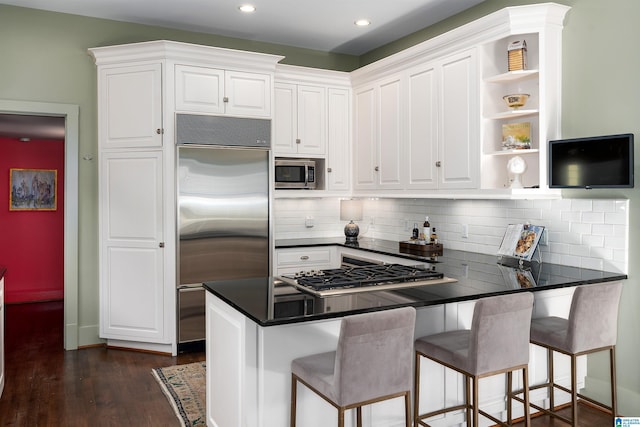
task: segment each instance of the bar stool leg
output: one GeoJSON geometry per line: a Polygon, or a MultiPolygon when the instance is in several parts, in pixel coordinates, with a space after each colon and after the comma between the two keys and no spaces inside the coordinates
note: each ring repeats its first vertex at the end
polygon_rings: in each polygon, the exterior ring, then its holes
{"type": "Polygon", "coordinates": [[[416,351],[415,355],[415,359],[414,382],[414,405],[413,420],[416,427],[420,426],[418,422],[419,410],[419,399],[420,377],[420,356],[416,351]]]}
{"type": "Polygon", "coordinates": [[[479,388],[478,381],[478,377],[474,376],[473,381],[473,425],[474,427],[478,426],[479,419],[479,415],[478,400],[479,402],[478,393],[479,388]]]}
{"type": "Polygon", "coordinates": [[[613,421],[615,424],[615,419],[617,416],[617,395],[616,372],[615,347],[613,345],[610,349],[610,367],[611,389],[611,399],[612,415],[613,421]]]}
{"type": "Polygon", "coordinates": [[[506,392],[507,398],[507,422],[510,426],[512,423],[512,402],[511,397],[513,388],[512,387],[512,371],[507,372],[507,394],[506,392]]]}
{"type": "Polygon", "coordinates": [[[411,427],[412,423],[411,418],[411,410],[410,393],[406,393],[408,394],[405,394],[405,421],[406,427],[411,427]]]}
{"type": "Polygon", "coordinates": [[[549,396],[550,408],[553,412],[555,410],[554,395],[555,395],[554,374],[554,369],[553,350],[547,349],[548,376],[548,380],[550,385],[549,390],[549,396]]]}
{"type": "Polygon", "coordinates": [[[291,413],[290,426],[292,427],[296,427],[296,414],[297,392],[297,382],[296,378],[292,375],[291,388],[291,413]]]}
{"type": "Polygon", "coordinates": [[[578,424],[577,419],[578,421],[577,393],[578,395],[577,388],[577,356],[571,354],[571,385],[572,391],[571,389],[572,412],[572,426],[577,426],[578,424]]]}
{"type": "Polygon", "coordinates": [[[523,369],[523,379],[524,401],[524,409],[525,423],[525,427],[530,427],[531,422],[530,417],[530,400],[529,391],[528,372],[528,368],[526,365],[523,369]]]}
{"type": "Polygon", "coordinates": [[[469,376],[465,376],[466,385],[465,388],[465,401],[467,412],[467,425],[471,419],[472,415],[471,410],[471,379],[469,376]]]}

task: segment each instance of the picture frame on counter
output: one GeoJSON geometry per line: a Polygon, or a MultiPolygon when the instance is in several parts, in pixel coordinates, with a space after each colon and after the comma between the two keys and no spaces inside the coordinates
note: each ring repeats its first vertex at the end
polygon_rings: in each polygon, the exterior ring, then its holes
{"type": "Polygon", "coordinates": [[[10,168],[10,178],[9,211],[53,211],[57,210],[57,170],[53,169],[32,169],[10,168]]]}

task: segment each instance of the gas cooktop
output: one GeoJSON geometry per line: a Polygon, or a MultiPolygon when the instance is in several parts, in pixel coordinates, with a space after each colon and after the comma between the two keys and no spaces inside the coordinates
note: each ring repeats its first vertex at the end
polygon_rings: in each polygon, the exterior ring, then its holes
{"type": "Polygon", "coordinates": [[[413,266],[408,266],[397,264],[382,264],[368,266],[346,267],[324,270],[315,270],[290,274],[282,275],[280,279],[306,292],[319,296],[328,296],[369,291],[396,290],[405,288],[422,286],[430,284],[455,282],[457,280],[446,277],[441,273],[413,266]]]}

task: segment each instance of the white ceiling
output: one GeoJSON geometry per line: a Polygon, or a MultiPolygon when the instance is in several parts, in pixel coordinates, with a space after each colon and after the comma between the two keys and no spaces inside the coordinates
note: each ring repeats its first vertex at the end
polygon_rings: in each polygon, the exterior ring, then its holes
{"type": "MultiPolygon", "coordinates": [[[[360,55],[436,23],[480,3],[485,0],[209,0],[0,0],[2,4],[164,27],[317,50],[327,52],[360,55]],[[252,15],[239,12],[238,7],[242,4],[253,4],[257,9],[252,15]],[[372,21],[369,27],[357,27],[353,22],[363,18],[372,21]]],[[[58,139],[65,131],[58,120],[58,128],[51,127],[51,118],[31,118],[0,115],[0,136],[17,137],[21,136],[45,139],[58,139]]]]}
{"type": "Polygon", "coordinates": [[[360,55],[433,24],[482,2],[484,0],[0,0],[4,4],[135,23],[146,24],[257,41],[266,42],[330,52],[360,55]],[[253,14],[240,13],[238,7],[242,4],[252,4],[257,8],[253,14]],[[370,20],[372,25],[366,27],[356,27],[353,22],[362,18],[370,20]]]}

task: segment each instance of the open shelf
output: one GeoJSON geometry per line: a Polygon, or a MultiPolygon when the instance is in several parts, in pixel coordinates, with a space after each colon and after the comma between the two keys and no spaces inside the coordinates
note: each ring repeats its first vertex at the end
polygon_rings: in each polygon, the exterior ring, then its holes
{"type": "Polygon", "coordinates": [[[524,70],[512,71],[492,76],[485,78],[485,82],[490,83],[502,83],[513,82],[527,79],[531,78],[538,77],[539,70],[535,69],[536,70],[524,70]]]}

